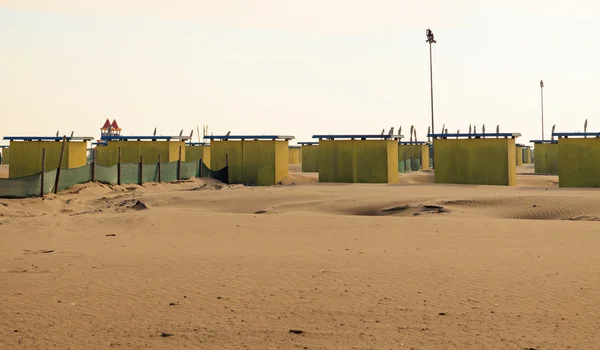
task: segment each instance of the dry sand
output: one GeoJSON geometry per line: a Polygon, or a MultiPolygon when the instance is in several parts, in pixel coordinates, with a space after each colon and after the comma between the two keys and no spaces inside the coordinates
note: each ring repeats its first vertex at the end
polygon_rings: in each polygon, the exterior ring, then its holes
{"type": "Polygon", "coordinates": [[[286,185],[265,188],[230,186],[198,180],[177,184],[112,187],[95,184],[80,185],[62,194],[41,199],[0,200],[0,348],[94,348],[311,349],[589,349],[600,348],[599,318],[600,314],[600,221],[600,190],[558,190],[555,176],[519,175],[519,187],[433,185],[431,172],[403,174],[399,185],[317,184],[315,174],[292,174],[286,185]]]}

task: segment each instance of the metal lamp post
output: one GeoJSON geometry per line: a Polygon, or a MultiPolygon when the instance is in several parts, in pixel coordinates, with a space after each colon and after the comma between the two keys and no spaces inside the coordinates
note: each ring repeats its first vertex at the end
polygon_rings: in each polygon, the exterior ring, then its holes
{"type": "Polygon", "coordinates": [[[426,34],[427,40],[425,41],[429,44],[430,68],[430,81],[431,115],[431,132],[435,134],[434,119],[434,111],[433,92],[433,88],[432,65],[432,43],[436,43],[433,32],[429,29],[426,30],[426,34]]]}
{"type": "Polygon", "coordinates": [[[544,85],[543,80],[540,80],[541,98],[541,112],[542,130],[542,140],[544,140],[544,123],[543,106],[543,89],[544,85]]]}

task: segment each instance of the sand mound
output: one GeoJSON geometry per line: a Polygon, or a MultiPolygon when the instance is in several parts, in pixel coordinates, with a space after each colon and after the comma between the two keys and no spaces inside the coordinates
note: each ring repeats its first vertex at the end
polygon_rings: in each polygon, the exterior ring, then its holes
{"type": "Polygon", "coordinates": [[[517,187],[545,188],[559,188],[559,180],[557,175],[543,175],[529,174],[527,175],[523,174],[521,175],[517,175],[517,187]]]}
{"type": "Polygon", "coordinates": [[[405,205],[388,207],[380,207],[368,206],[345,209],[343,214],[363,216],[416,216],[426,214],[438,214],[447,213],[448,211],[443,207],[435,205],[410,205],[405,205]]]}
{"type": "Polygon", "coordinates": [[[600,216],[600,199],[593,192],[560,190],[548,184],[548,176],[527,176],[531,181],[528,186],[513,187],[442,185],[426,184],[434,179],[430,172],[414,172],[401,175],[402,183],[390,185],[346,184],[320,184],[311,176],[292,173],[284,186],[261,187],[223,184],[215,180],[194,179],[177,183],[112,186],[95,183],[77,185],[57,195],[48,195],[45,199],[34,198],[22,200],[0,200],[0,217],[13,218],[63,214],[74,215],[109,213],[124,213],[130,210],[143,210],[149,208],[176,208],[214,212],[246,214],[266,213],[270,214],[305,213],[364,216],[432,216],[424,214],[441,214],[445,216],[467,218],[502,218],[506,219],[591,221],[600,216]],[[304,186],[289,186],[297,184],[304,186]]]}
{"type": "Polygon", "coordinates": [[[560,196],[516,196],[514,197],[495,197],[483,199],[445,201],[443,204],[455,210],[463,210],[468,209],[473,213],[479,213],[486,216],[491,217],[514,219],[553,220],[562,220],[576,218],[578,217],[587,220],[591,220],[600,216],[600,198],[583,198],[560,196]]]}
{"type": "Polygon", "coordinates": [[[419,171],[404,173],[399,174],[399,184],[434,184],[434,175],[433,171],[421,170],[419,171]]]}
{"type": "Polygon", "coordinates": [[[288,177],[282,181],[280,181],[279,185],[292,185],[301,184],[318,183],[318,173],[289,173],[288,177]]]}

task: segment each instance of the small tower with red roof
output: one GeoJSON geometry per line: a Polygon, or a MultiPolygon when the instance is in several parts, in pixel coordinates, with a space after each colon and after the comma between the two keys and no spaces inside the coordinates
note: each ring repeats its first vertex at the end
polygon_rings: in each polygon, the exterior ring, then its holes
{"type": "Polygon", "coordinates": [[[118,124],[115,118],[111,124],[110,122],[108,118],[107,118],[103,126],[100,128],[101,132],[101,136],[120,136],[121,134],[121,129],[118,125],[118,124]]]}

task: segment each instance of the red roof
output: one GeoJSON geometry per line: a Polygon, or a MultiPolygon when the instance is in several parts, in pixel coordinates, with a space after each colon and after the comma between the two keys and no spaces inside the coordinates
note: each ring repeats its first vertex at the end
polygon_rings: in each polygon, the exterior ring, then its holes
{"type": "Polygon", "coordinates": [[[113,129],[119,129],[119,127],[116,120],[117,119],[113,120],[112,125],[111,125],[113,129]]]}
{"type": "Polygon", "coordinates": [[[111,125],[109,119],[107,118],[102,128],[103,129],[108,129],[110,126],[111,125]]]}

